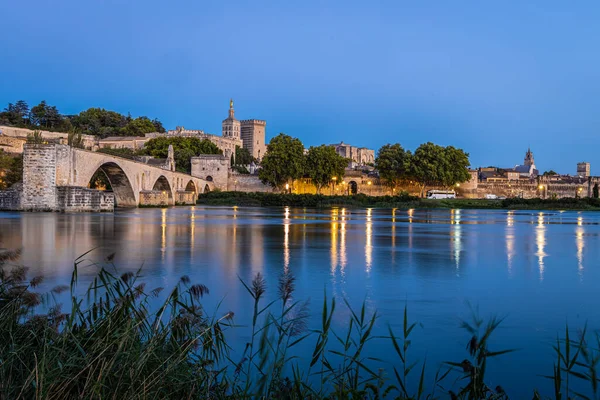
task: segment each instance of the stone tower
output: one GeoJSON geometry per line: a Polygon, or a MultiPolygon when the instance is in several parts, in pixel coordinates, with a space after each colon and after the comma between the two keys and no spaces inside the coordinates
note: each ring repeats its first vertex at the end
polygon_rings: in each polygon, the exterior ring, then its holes
{"type": "Polygon", "coordinates": [[[222,136],[225,137],[240,139],[240,122],[235,118],[234,113],[233,100],[230,100],[230,105],[228,118],[224,119],[222,123],[222,136]]]}
{"type": "Polygon", "coordinates": [[[241,138],[243,142],[243,147],[246,148],[253,157],[260,160],[263,157],[266,150],[265,139],[266,125],[266,121],[262,120],[250,119],[241,121],[241,138]]]}
{"type": "Polygon", "coordinates": [[[531,166],[535,166],[534,158],[533,154],[530,149],[529,147],[524,158],[524,164],[522,165],[531,166]]]}
{"type": "Polygon", "coordinates": [[[585,177],[586,178],[590,176],[590,163],[588,162],[581,162],[577,164],[577,175],[581,177],[585,177]]]}
{"type": "Polygon", "coordinates": [[[175,168],[174,150],[172,145],[169,145],[168,150],[168,155],[167,160],[170,172],[171,171],[175,171],[176,167],[175,168]]]}

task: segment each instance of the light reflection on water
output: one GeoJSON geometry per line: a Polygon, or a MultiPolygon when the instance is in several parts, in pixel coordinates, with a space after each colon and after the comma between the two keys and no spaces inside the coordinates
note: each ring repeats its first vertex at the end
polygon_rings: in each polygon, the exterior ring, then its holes
{"type": "MultiPolygon", "coordinates": [[[[73,260],[87,250],[98,248],[86,257],[97,261],[116,251],[115,263],[121,270],[136,270],[143,262],[148,287],[173,286],[183,274],[210,287],[211,293],[205,301],[208,310],[222,300],[222,308],[236,312],[237,323],[244,324],[244,315],[248,315],[249,299],[238,280],[250,281],[258,271],[267,279],[269,293],[275,295],[279,273],[290,271],[296,276],[296,299],[310,298],[314,309],[313,327],[318,324],[318,314],[324,291],[346,299],[356,308],[366,299],[369,311],[378,310],[382,318],[376,326],[379,334],[385,334],[388,322],[394,329],[401,329],[403,305],[408,304],[410,318],[424,324],[414,342],[417,356],[427,356],[428,363],[464,359],[467,336],[458,326],[458,320],[470,316],[465,302],[478,305],[484,314],[507,315],[506,329],[500,331],[493,344],[498,348],[521,348],[509,358],[520,366],[519,371],[505,367],[508,362],[499,361],[501,368],[490,363],[490,373],[498,374],[503,387],[512,389],[516,399],[530,394],[521,392],[520,381],[543,389],[547,383],[538,377],[552,368],[551,341],[563,330],[566,319],[576,328],[588,321],[591,328],[599,328],[600,311],[597,305],[597,288],[600,283],[599,213],[474,210],[331,209],[321,210],[287,208],[195,207],[187,208],[139,209],[106,214],[0,214],[0,246],[11,248],[24,248],[23,263],[31,267],[31,275],[45,274],[48,287],[69,281],[73,260]]],[[[85,287],[97,269],[90,267],[79,272],[85,287]]],[[[347,312],[340,306],[337,326],[347,326],[347,312]]],[[[385,355],[389,348],[375,347],[385,355]]]]}

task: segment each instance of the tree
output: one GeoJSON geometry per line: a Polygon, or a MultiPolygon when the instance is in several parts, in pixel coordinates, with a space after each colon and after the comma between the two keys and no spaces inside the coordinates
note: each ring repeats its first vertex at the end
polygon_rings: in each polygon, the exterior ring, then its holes
{"type": "Polygon", "coordinates": [[[5,119],[7,120],[9,124],[20,126],[27,126],[29,121],[29,108],[27,104],[24,100],[18,100],[15,104],[9,103],[3,114],[5,119]]]}
{"type": "Polygon", "coordinates": [[[305,166],[306,174],[310,178],[317,189],[317,193],[320,193],[322,187],[329,185],[335,180],[341,180],[344,175],[345,169],[348,164],[348,160],[337,154],[334,147],[325,145],[315,147],[311,146],[306,157],[306,162],[305,166]]]}
{"type": "Polygon", "coordinates": [[[599,187],[598,183],[595,183],[593,187],[593,198],[599,198],[599,187]]]}
{"type": "Polygon", "coordinates": [[[410,176],[421,185],[421,196],[423,196],[426,187],[431,185],[448,187],[453,186],[457,183],[468,181],[470,177],[468,170],[469,163],[468,154],[463,151],[452,146],[444,147],[429,142],[419,146],[412,157],[410,165],[410,176]]]}
{"type": "Polygon", "coordinates": [[[157,119],[155,118],[152,122],[154,126],[154,130],[157,132],[162,133],[166,132],[165,128],[164,128],[162,123],[157,119]]]}
{"type": "Polygon", "coordinates": [[[445,172],[441,183],[446,187],[450,187],[460,183],[467,182],[470,178],[469,170],[468,169],[470,165],[469,154],[460,149],[450,146],[444,147],[444,155],[443,162],[445,163],[444,170],[445,172]]]}
{"type": "Polygon", "coordinates": [[[23,162],[22,155],[15,156],[4,153],[4,151],[0,150],[0,190],[6,189],[18,182],[22,181],[23,169],[23,162]]]}
{"type": "Polygon", "coordinates": [[[411,155],[410,151],[404,150],[400,144],[396,143],[397,144],[386,144],[379,149],[375,161],[375,167],[382,178],[390,184],[390,186],[395,187],[408,177],[410,170],[410,163],[411,155]]]}
{"type": "Polygon", "coordinates": [[[543,174],[543,176],[548,176],[559,175],[553,170],[548,170],[550,171],[545,171],[543,174]]]}
{"type": "Polygon", "coordinates": [[[254,159],[247,149],[239,146],[236,146],[235,152],[235,156],[234,161],[235,165],[247,165],[251,164],[254,160],[254,159]]]}
{"type": "Polygon", "coordinates": [[[26,142],[29,144],[43,144],[45,141],[43,137],[41,132],[39,130],[35,130],[31,133],[28,133],[27,136],[26,142]]]}
{"type": "Polygon", "coordinates": [[[282,189],[286,182],[302,177],[304,170],[304,147],[302,143],[299,139],[281,133],[272,139],[267,146],[267,150],[261,162],[261,168],[259,171],[259,177],[262,182],[270,185],[275,188],[282,189]]]}
{"type": "Polygon", "coordinates": [[[203,154],[222,154],[222,151],[213,143],[206,139],[201,139],[194,137],[173,137],[169,138],[162,136],[150,140],[146,143],[142,152],[148,155],[159,158],[166,158],[168,155],[168,149],[169,145],[173,145],[174,154],[177,170],[188,173],[191,173],[191,162],[189,158],[203,154]]]}
{"type": "Polygon", "coordinates": [[[47,126],[46,113],[47,105],[44,99],[39,104],[31,108],[30,115],[30,124],[37,126],[47,126]]]}
{"type": "Polygon", "coordinates": [[[68,145],[72,147],[84,149],[84,144],[83,140],[82,135],[81,133],[70,132],[69,134],[68,132],[68,145]]]}

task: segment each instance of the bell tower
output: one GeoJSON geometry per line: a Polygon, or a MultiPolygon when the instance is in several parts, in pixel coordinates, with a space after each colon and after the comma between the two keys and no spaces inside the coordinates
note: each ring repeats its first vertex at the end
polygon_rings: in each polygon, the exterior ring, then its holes
{"type": "Polygon", "coordinates": [[[222,136],[225,137],[240,139],[240,122],[235,118],[235,114],[233,100],[230,100],[230,105],[229,109],[228,116],[222,123],[222,136]]]}

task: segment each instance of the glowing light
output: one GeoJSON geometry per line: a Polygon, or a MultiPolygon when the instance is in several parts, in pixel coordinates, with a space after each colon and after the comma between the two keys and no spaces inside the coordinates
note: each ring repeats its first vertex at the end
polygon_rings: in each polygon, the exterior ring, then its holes
{"type": "Polygon", "coordinates": [[[331,272],[332,276],[335,276],[335,272],[338,264],[337,243],[337,223],[332,221],[330,229],[331,238],[330,251],[331,263],[330,261],[331,272]]]}
{"type": "Polygon", "coordinates": [[[537,250],[536,255],[538,258],[538,263],[540,275],[540,280],[543,280],[544,270],[545,270],[544,259],[547,255],[545,252],[546,239],[545,238],[546,228],[544,224],[544,220],[543,213],[540,212],[538,216],[538,225],[536,228],[536,240],[537,250]]]}
{"type": "Polygon", "coordinates": [[[577,224],[578,226],[582,226],[583,218],[584,217],[579,216],[577,219],[577,224]]]}
{"type": "Polygon", "coordinates": [[[373,183],[370,181],[368,181],[367,184],[370,185],[373,183]]]}
{"type": "Polygon", "coordinates": [[[167,210],[164,208],[162,209],[161,210],[161,252],[163,259],[166,251],[166,228],[167,224],[166,215],[167,210]]]}
{"type": "Polygon", "coordinates": [[[462,249],[462,228],[460,224],[461,218],[461,212],[460,208],[455,210],[451,210],[451,215],[452,221],[450,222],[454,225],[452,234],[452,238],[454,250],[454,257],[456,266],[457,274],[458,274],[459,265],[460,261],[460,256],[462,249]]]}
{"type": "Polygon", "coordinates": [[[411,223],[413,222],[414,209],[410,209],[406,212],[408,212],[408,216],[409,218],[408,222],[411,223]]]}
{"type": "Polygon", "coordinates": [[[460,183],[456,183],[456,187],[460,187],[460,183]]]}
{"type": "Polygon", "coordinates": [[[539,190],[543,190],[544,186],[543,185],[539,185],[538,189],[539,187],[539,190]]]}
{"type": "Polygon", "coordinates": [[[365,254],[366,270],[368,274],[371,271],[372,263],[372,228],[371,209],[367,210],[366,234],[365,254]]]}
{"type": "Polygon", "coordinates": [[[507,218],[507,225],[509,226],[513,226],[514,224],[514,211],[508,211],[507,218]]]}
{"type": "Polygon", "coordinates": [[[583,274],[584,270],[583,261],[584,238],[584,229],[582,226],[578,226],[576,230],[576,242],[577,252],[578,268],[578,272],[580,276],[580,279],[583,278],[583,274]]]}

